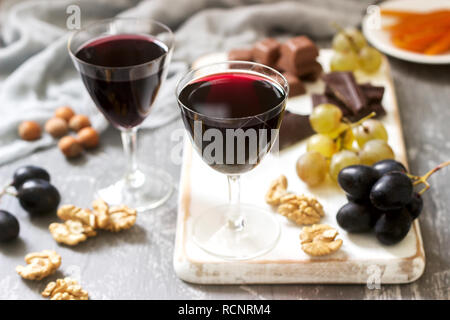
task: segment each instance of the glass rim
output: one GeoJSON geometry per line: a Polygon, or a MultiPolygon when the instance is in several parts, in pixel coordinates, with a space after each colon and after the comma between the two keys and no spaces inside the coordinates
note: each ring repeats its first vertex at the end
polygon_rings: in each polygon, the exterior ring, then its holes
{"type": "MultiPolygon", "coordinates": [[[[228,60],[224,61],[216,62],[200,66],[190,70],[179,79],[177,83],[175,92],[178,104],[188,111],[201,117],[207,117],[208,119],[221,120],[244,120],[256,118],[272,112],[278,108],[286,102],[288,97],[289,91],[289,87],[287,79],[278,71],[273,68],[263,64],[254,62],[247,61],[233,60],[228,60]],[[280,86],[285,93],[285,97],[282,102],[273,107],[268,110],[256,115],[244,117],[231,118],[223,117],[211,117],[193,110],[187,106],[182,103],[179,98],[179,95],[184,88],[190,83],[194,80],[201,78],[205,76],[201,76],[194,78],[188,82],[180,89],[181,82],[185,79],[190,75],[195,73],[204,68],[211,67],[216,65],[227,64],[240,64],[261,67],[270,71],[274,73],[282,79],[285,85],[279,83],[280,86]]],[[[273,82],[278,82],[269,76],[255,70],[242,70],[243,73],[254,73],[264,76],[262,77],[269,78],[273,82]]],[[[225,73],[226,72],[221,72],[211,73],[211,75],[221,73],[225,73]]],[[[230,72],[234,69],[229,69],[230,72]]]]}
{"type": "Polygon", "coordinates": [[[171,29],[166,25],[154,19],[147,18],[133,17],[114,17],[116,18],[111,18],[94,21],[87,24],[82,28],[72,33],[69,38],[67,44],[67,48],[71,58],[78,62],[82,64],[93,68],[102,69],[109,69],[124,70],[132,68],[136,68],[144,66],[148,64],[164,58],[170,53],[174,45],[174,35],[171,29]],[[76,35],[80,34],[81,32],[86,31],[90,28],[94,26],[108,23],[114,21],[144,21],[152,23],[157,25],[168,31],[170,38],[170,45],[167,46],[167,51],[162,55],[155,59],[139,64],[121,67],[111,67],[98,65],[87,62],[77,57],[71,48],[72,42],[76,35]]]}

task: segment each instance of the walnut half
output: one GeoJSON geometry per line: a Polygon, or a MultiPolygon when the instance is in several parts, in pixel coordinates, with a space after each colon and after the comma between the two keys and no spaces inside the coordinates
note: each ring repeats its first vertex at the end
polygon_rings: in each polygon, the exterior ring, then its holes
{"type": "Polygon", "coordinates": [[[48,284],[42,293],[42,297],[50,297],[51,300],[87,300],[89,299],[87,291],[83,290],[76,280],[69,278],[65,278],[63,279],[59,279],[55,281],[48,284]]]}
{"type": "Polygon", "coordinates": [[[73,205],[63,205],[58,209],[57,214],[59,218],[66,221],[69,220],[73,220],[82,222],[83,224],[91,226],[92,228],[96,228],[96,216],[88,209],[84,209],[77,207],[73,205]]]}
{"type": "Polygon", "coordinates": [[[288,184],[286,176],[282,175],[272,182],[267,193],[266,194],[265,199],[268,204],[273,205],[279,205],[281,197],[285,195],[286,193],[287,188],[288,184]]]}
{"type": "Polygon", "coordinates": [[[93,201],[93,211],[77,207],[73,205],[64,205],[59,208],[57,213],[58,217],[66,221],[63,223],[52,223],[49,227],[50,233],[57,242],[72,246],[84,241],[89,237],[97,235],[96,229],[102,229],[115,232],[131,228],[136,223],[137,211],[124,205],[109,207],[107,203],[100,199],[93,201]]]}
{"type": "Polygon", "coordinates": [[[301,245],[303,251],[308,254],[312,256],[321,256],[330,254],[335,252],[342,246],[343,240],[341,239],[335,239],[338,234],[337,230],[328,225],[322,224],[316,224],[309,227],[304,227],[300,235],[301,245]]]}
{"type": "Polygon", "coordinates": [[[57,242],[72,246],[84,241],[89,237],[95,236],[96,232],[91,226],[84,224],[80,221],[72,220],[68,220],[63,223],[53,223],[49,225],[49,230],[53,237],[57,242]]]}
{"type": "Polygon", "coordinates": [[[281,214],[289,219],[299,225],[308,225],[318,223],[324,215],[324,211],[322,205],[315,198],[302,195],[300,196],[293,194],[287,194],[280,198],[280,205],[277,211],[281,214]]]}
{"type": "Polygon", "coordinates": [[[109,223],[106,228],[107,230],[115,232],[131,228],[136,222],[136,217],[137,213],[135,209],[132,209],[124,205],[119,206],[111,207],[108,209],[109,223]]]}
{"type": "Polygon", "coordinates": [[[20,265],[16,267],[16,271],[22,278],[30,280],[40,280],[55,272],[61,264],[61,257],[55,251],[49,250],[45,250],[41,252],[35,252],[27,254],[25,257],[26,266],[22,266],[20,265]]]}

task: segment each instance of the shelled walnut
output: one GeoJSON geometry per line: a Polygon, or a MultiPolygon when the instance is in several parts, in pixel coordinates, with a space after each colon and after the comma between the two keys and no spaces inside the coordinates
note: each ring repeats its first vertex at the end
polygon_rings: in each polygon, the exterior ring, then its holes
{"type": "Polygon", "coordinates": [[[30,280],[40,280],[48,276],[53,273],[58,269],[61,264],[61,257],[55,251],[49,250],[44,250],[41,252],[35,252],[27,254],[24,259],[27,264],[25,267],[20,265],[16,267],[16,271],[22,278],[30,280]]]}
{"type": "Polygon", "coordinates": [[[58,243],[62,243],[67,245],[72,246],[84,241],[89,237],[95,236],[97,233],[91,226],[84,224],[80,221],[72,220],[68,220],[63,223],[54,223],[50,224],[49,229],[53,237],[58,243]]]}
{"type": "Polygon", "coordinates": [[[48,297],[52,300],[89,300],[88,292],[81,287],[76,280],[67,277],[63,279],[58,279],[55,281],[48,284],[42,293],[41,293],[43,297],[48,297]]]}
{"type": "Polygon", "coordinates": [[[53,223],[48,227],[53,237],[57,242],[72,246],[84,241],[89,237],[97,235],[95,229],[100,229],[115,232],[131,228],[136,223],[137,211],[124,205],[109,207],[107,203],[100,199],[93,201],[93,210],[80,208],[73,205],[63,205],[58,209],[57,214],[60,219],[65,220],[65,223],[53,223]]]}
{"type": "Polygon", "coordinates": [[[97,228],[104,229],[108,226],[109,222],[109,217],[108,210],[109,212],[109,207],[107,203],[101,199],[98,199],[93,202],[93,213],[96,219],[96,224],[97,228]]]}
{"type": "Polygon", "coordinates": [[[286,193],[287,188],[288,184],[286,176],[282,175],[272,182],[269,188],[269,190],[266,194],[265,199],[268,204],[273,205],[279,205],[281,197],[285,195],[286,193]]]}
{"type": "Polygon", "coordinates": [[[280,205],[276,211],[289,219],[299,225],[308,225],[318,223],[324,215],[324,211],[322,205],[315,198],[302,195],[300,196],[293,194],[287,194],[280,198],[280,205]]]}
{"type": "Polygon", "coordinates": [[[109,218],[109,222],[106,229],[110,231],[117,232],[123,230],[128,229],[134,225],[136,220],[136,216],[137,214],[136,210],[130,208],[124,205],[119,206],[110,207],[108,211],[109,218]]]}
{"type": "Polygon", "coordinates": [[[84,209],[77,207],[73,205],[63,205],[58,209],[57,214],[60,219],[65,220],[74,220],[82,222],[83,224],[91,226],[93,228],[97,228],[96,221],[96,216],[88,209],[84,209]]]}
{"type": "Polygon", "coordinates": [[[342,246],[343,240],[341,239],[335,239],[338,234],[337,230],[328,225],[322,224],[316,224],[309,227],[304,227],[300,235],[301,245],[303,251],[308,254],[312,256],[321,256],[330,254],[336,252],[342,246]]]}

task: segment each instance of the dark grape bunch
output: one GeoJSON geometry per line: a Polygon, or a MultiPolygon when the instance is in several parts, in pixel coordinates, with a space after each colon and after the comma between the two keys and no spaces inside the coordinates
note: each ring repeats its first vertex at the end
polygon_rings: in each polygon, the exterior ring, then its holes
{"type": "Polygon", "coordinates": [[[391,245],[400,242],[409,232],[413,220],[419,216],[423,208],[423,201],[422,194],[430,187],[427,180],[433,173],[450,164],[450,160],[441,164],[421,177],[410,175],[402,163],[389,159],[377,162],[373,166],[359,165],[349,166],[341,170],[338,176],[338,183],[345,192],[349,202],[338,211],[336,218],[340,227],[347,231],[356,233],[367,232],[373,229],[377,238],[382,244],[391,245]],[[418,192],[414,192],[414,185],[424,184],[425,188],[418,192]]]}
{"type": "MultiPolygon", "coordinates": [[[[13,176],[13,181],[0,192],[0,197],[7,194],[17,197],[21,206],[28,212],[33,215],[40,215],[55,211],[60,203],[60,195],[57,189],[50,182],[50,175],[45,169],[35,166],[28,165],[17,169],[13,176]]],[[[4,210],[0,210],[0,242],[8,241],[17,238],[20,229],[18,221],[14,215],[4,210]]]]}

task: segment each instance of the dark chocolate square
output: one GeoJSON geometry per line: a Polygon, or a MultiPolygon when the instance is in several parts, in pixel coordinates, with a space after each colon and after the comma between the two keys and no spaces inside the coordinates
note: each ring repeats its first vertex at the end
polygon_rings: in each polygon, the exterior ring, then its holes
{"type": "Polygon", "coordinates": [[[367,100],[362,90],[357,83],[352,72],[330,72],[332,73],[324,74],[323,78],[326,84],[332,92],[335,97],[337,98],[346,106],[356,115],[367,105],[367,100]]]}

